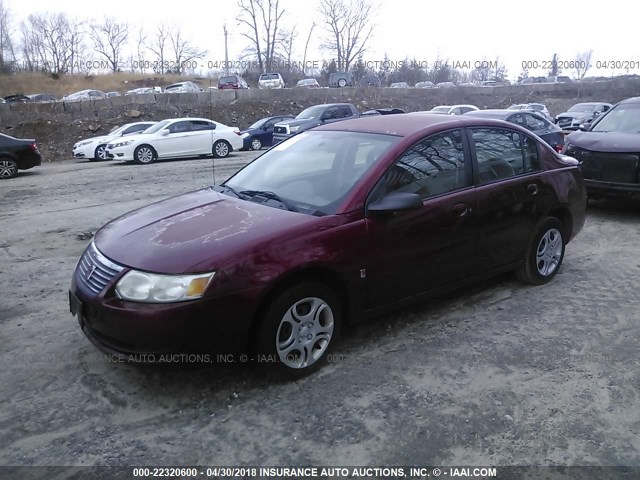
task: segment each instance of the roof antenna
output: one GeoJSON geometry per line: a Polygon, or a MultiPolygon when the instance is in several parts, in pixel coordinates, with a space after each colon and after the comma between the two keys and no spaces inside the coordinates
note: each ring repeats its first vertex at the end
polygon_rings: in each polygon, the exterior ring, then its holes
{"type": "MultiPolygon", "coordinates": [[[[212,150],[212,167],[213,187],[216,183],[215,170],[215,153],[213,150],[213,145],[214,135],[213,130],[211,130],[212,150]]],[[[212,80],[209,76],[209,87],[208,91],[210,104],[210,118],[213,122],[213,111],[212,88],[212,80]]]]}

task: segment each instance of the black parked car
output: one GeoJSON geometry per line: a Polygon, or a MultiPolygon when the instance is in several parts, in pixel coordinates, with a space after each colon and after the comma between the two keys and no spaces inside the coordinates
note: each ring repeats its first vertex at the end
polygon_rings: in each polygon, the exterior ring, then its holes
{"type": "Polygon", "coordinates": [[[555,117],[555,123],[564,130],[578,130],[581,124],[592,122],[596,117],[604,113],[610,109],[612,105],[608,103],[596,102],[588,102],[586,103],[579,103],[574,105],[566,112],[560,114],[555,117]]]}
{"type": "Polygon", "coordinates": [[[274,116],[261,119],[254,123],[248,129],[241,131],[244,143],[243,150],[259,150],[265,146],[267,147],[272,145],[273,139],[273,129],[275,124],[281,121],[296,118],[292,115],[283,115],[279,116],[274,116]]]}
{"type": "Polygon", "coordinates": [[[579,160],[587,188],[588,195],[592,198],[617,196],[640,198],[640,96],[621,101],[606,113],[598,117],[586,130],[573,132],[566,137],[565,153],[579,160]]]}
{"type": "Polygon", "coordinates": [[[493,110],[483,110],[471,111],[464,114],[477,117],[497,119],[502,120],[519,125],[536,134],[558,152],[562,151],[565,142],[563,133],[561,128],[552,123],[540,114],[527,110],[520,110],[497,109],[493,110]]]}
{"type": "Polygon", "coordinates": [[[18,139],[4,134],[0,134],[0,179],[6,179],[15,177],[19,170],[24,170],[41,165],[41,157],[34,139],[18,139]]]}
{"type": "Polygon", "coordinates": [[[16,95],[11,95],[4,97],[5,102],[8,103],[21,103],[30,102],[31,100],[28,96],[21,94],[14,94],[16,95]]]}

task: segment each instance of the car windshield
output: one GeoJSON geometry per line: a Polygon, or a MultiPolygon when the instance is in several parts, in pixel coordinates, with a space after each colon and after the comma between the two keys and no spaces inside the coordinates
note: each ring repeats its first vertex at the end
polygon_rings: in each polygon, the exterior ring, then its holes
{"type": "Polygon", "coordinates": [[[295,210],[302,213],[320,215],[336,213],[342,201],[364,174],[372,168],[385,152],[402,137],[379,134],[333,131],[309,131],[297,135],[277,145],[248,165],[227,181],[221,188],[229,187],[238,192],[268,192],[270,196],[276,195],[295,210]]]}
{"type": "Polygon", "coordinates": [[[167,126],[171,121],[172,120],[164,120],[159,122],[145,131],[144,133],[155,133],[161,130],[167,126]]]}
{"type": "Polygon", "coordinates": [[[601,118],[591,129],[592,132],[610,132],[633,133],[640,133],[640,104],[622,104],[613,108],[606,115],[599,117],[601,118]]]}
{"type": "Polygon", "coordinates": [[[298,83],[298,85],[303,86],[308,85],[312,85],[316,82],[315,81],[314,79],[309,79],[305,80],[300,80],[298,83]]]}
{"type": "Polygon", "coordinates": [[[248,128],[250,129],[256,129],[261,127],[269,118],[264,118],[257,121],[248,128]]]}
{"type": "Polygon", "coordinates": [[[262,74],[260,78],[260,80],[270,80],[277,79],[279,78],[278,74],[262,74]]]}
{"type": "Polygon", "coordinates": [[[435,107],[430,111],[435,112],[447,112],[452,108],[449,106],[441,106],[439,107],[435,107]]]}
{"type": "Polygon", "coordinates": [[[304,110],[296,116],[296,119],[300,119],[313,118],[319,117],[326,108],[327,107],[321,106],[313,106],[304,110]]]}
{"type": "Polygon", "coordinates": [[[519,110],[524,108],[524,105],[511,105],[511,106],[507,108],[510,110],[519,110]]]}
{"type": "Polygon", "coordinates": [[[223,84],[230,83],[237,83],[237,77],[233,76],[228,76],[220,78],[219,83],[223,84]]]}
{"type": "Polygon", "coordinates": [[[595,105],[585,104],[577,104],[573,106],[567,111],[572,112],[593,112],[595,109],[595,105]]]}
{"type": "Polygon", "coordinates": [[[109,133],[108,135],[111,136],[117,136],[121,135],[121,133],[131,125],[128,124],[126,124],[122,126],[117,128],[109,133]]]}
{"type": "Polygon", "coordinates": [[[527,109],[538,111],[542,111],[544,108],[544,106],[539,104],[531,104],[527,106],[527,109]]]}

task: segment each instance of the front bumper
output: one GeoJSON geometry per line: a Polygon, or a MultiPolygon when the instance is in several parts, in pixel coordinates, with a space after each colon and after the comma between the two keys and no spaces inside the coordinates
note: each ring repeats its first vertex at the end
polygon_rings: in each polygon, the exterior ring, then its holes
{"type": "Polygon", "coordinates": [[[236,295],[222,298],[205,298],[193,301],[164,304],[155,304],[132,302],[119,299],[114,292],[115,284],[128,269],[124,269],[97,295],[87,288],[79,278],[79,269],[74,272],[69,293],[69,305],[72,315],[76,316],[80,327],[84,334],[99,350],[110,355],[122,356],[201,352],[235,353],[246,349],[249,331],[254,312],[251,306],[255,304],[247,299],[245,291],[240,299],[236,295]]]}
{"type": "Polygon", "coordinates": [[[274,145],[288,139],[295,135],[294,133],[286,134],[279,133],[279,134],[274,133],[273,136],[272,145],[274,145]]]}
{"type": "Polygon", "coordinates": [[[612,197],[625,198],[640,199],[640,183],[631,184],[627,183],[608,182],[585,179],[585,183],[587,190],[587,194],[592,197],[612,197]]]}
{"type": "Polygon", "coordinates": [[[116,160],[129,161],[134,161],[134,149],[124,146],[126,147],[108,148],[105,150],[107,158],[116,160]]]}

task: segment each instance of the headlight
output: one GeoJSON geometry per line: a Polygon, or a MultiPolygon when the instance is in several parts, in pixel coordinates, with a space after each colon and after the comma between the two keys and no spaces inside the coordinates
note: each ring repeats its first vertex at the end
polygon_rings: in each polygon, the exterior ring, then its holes
{"type": "Polygon", "coordinates": [[[293,126],[291,127],[290,128],[290,132],[293,133],[297,132],[299,130],[300,126],[293,126]]]}
{"type": "Polygon", "coordinates": [[[179,302],[201,298],[210,282],[214,276],[216,272],[194,275],[161,275],[131,270],[120,279],[116,286],[116,292],[121,299],[139,302],[152,303],[160,303],[179,302]]]}
{"type": "Polygon", "coordinates": [[[133,140],[129,140],[127,141],[120,142],[118,143],[112,144],[112,148],[116,148],[126,146],[134,142],[133,140]]]}
{"type": "Polygon", "coordinates": [[[85,141],[83,142],[79,142],[74,145],[74,149],[77,148],[79,148],[88,145],[92,143],[91,141],[85,141]]]}
{"type": "Polygon", "coordinates": [[[245,138],[249,136],[250,134],[246,132],[244,133],[242,133],[241,136],[243,138],[245,138]]]}

